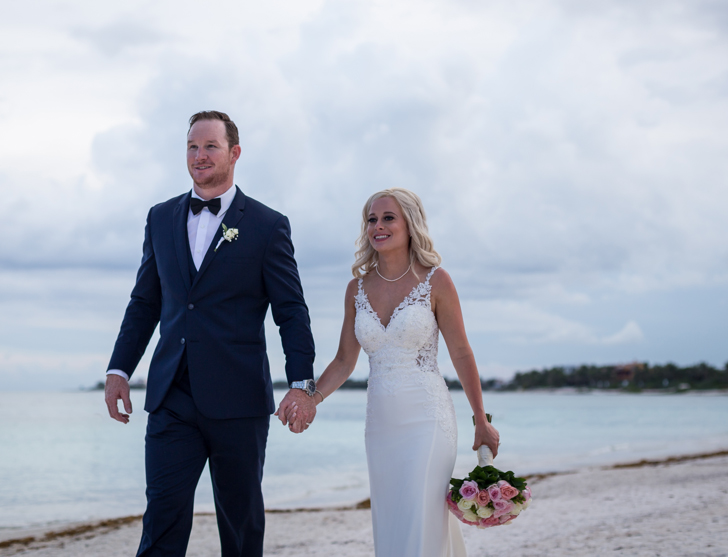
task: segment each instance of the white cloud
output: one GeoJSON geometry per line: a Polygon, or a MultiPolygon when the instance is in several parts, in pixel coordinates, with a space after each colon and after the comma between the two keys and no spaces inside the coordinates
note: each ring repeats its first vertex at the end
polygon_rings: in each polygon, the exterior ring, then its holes
{"type": "Polygon", "coordinates": [[[644,340],[644,335],[641,329],[637,323],[633,321],[629,321],[621,330],[614,334],[601,339],[603,343],[608,345],[640,342],[644,340]]]}
{"type": "Polygon", "coordinates": [[[616,333],[608,335],[600,335],[592,326],[542,309],[527,302],[501,300],[479,301],[466,300],[462,306],[467,329],[472,332],[494,335],[506,342],[518,344],[549,343],[593,344],[614,345],[639,342],[644,339],[644,334],[636,321],[630,321],[616,333]]]}

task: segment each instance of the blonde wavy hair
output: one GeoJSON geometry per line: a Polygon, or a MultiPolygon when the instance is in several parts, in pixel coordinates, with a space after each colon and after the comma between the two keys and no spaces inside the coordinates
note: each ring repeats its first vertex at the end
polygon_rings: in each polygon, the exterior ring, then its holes
{"type": "MultiPolygon", "coordinates": [[[[372,205],[375,200],[386,197],[391,197],[397,202],[401,209],[410,234],[409,252],[411,264],[418,262],[426,267],[439,266],[442,260],[441,256],[434,248],[434,244],[429,234],[424,207],[420,198],[413,192],[403,188],[391,188],[374,193],[365,203],[362,213],[363,218],[360,235],[356,243],[359,248],[355,255],[356,260],[352,267],[352,273],[355,278],[360,278],[370,272],[377,266],[379,259],[378,253],[370,244],[367,232],[368,226],[368,220],[372,205]]],[[[413,266],[413,272],[417,275],[413,266]]]]}

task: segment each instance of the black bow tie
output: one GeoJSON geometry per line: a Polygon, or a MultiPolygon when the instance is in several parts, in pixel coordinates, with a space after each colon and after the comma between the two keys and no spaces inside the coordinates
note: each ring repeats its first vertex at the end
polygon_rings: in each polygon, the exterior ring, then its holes
{"type": "Polygon", "coordinates": [[[196,215],[200,213],[205,206],[212,214],[217,215],[221,208],[221,202],[220,198],[215,198],[207,201],[194,197],[191,198],[190,208],[194,215],[196,215]]]}

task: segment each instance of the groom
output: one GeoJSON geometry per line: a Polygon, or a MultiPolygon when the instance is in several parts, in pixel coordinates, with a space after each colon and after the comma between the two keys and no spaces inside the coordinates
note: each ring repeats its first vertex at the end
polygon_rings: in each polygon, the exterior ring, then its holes
{"type": "Polygon", "coordinates": [[[279,406],[281,422],[295,415],[288,428],[299,434],[315,417],[313,373],[314,345],[290,236],[289,219],[244,194],[233,183],[234,166],[241,153],[237,128],[225,113],[207,110],[191,117],[187,140],[187,166],[193,181],[193,190],[151,208],[147,218],[142,260],[107,371],[106,401],[111,418],[127,424],[131,407],[128,382],[159,322],[160,338],[149,369],[145,409],[148,413],[145,454],[147,507],[143,520],[143,533],[137,556],[183,556],[186,551],[193,515],[194,492],[205,463],[209,460],[223,556],[262,556],[265,519],[261,483],[269,421],[274,405],[263,323],[269,305],[280,333],[286,358],[286,373],[291,388],[279,406]],[[126,414],[118,411],[118,399],[122,399],[126,414]]]}

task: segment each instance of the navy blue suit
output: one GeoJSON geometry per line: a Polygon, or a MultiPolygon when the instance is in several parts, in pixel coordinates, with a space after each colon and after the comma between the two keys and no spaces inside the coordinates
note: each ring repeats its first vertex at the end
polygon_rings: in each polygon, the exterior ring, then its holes
{"type": "Polygon", "coordinates": [[[223,230],[219,229],[198,271],[190,256],[187,227],[190,192],[152,207],[148,215],[141,264],[108,368],[119,369],[132,376],[158,323],[161,335],[149,368],[145,408],[150,413],[146,436],[147,508],[144,519],[144,532],[138,555],[184,555],[191,525],[194,490],[205,463],[209,458],[224,556],[261,555],[264,518],[260,485],[269,421],[274,405],[263,323],[269,305],[279,328],[286,360],[288,382],[313,378],[314,345],[286,217],[237,191],[222,223],[239,230],[238,239],[218,245],[223,230]]]}

